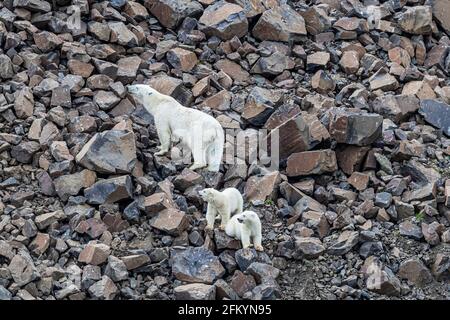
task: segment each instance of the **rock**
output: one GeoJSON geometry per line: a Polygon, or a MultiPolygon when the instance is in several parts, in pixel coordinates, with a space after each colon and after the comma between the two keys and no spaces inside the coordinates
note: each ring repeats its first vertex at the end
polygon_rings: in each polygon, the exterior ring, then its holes
{"type": "Polygon", "coordinates": [[[432,31],[432,12],[431,7],[427,6],[416,6],[412,7],[408,7],[406,11],[400,14],[398,18],[398,23],[401,29],[406,32],[414,34],[430,34],[432,31]]]}
{"type": "Polygon", "coordinates": [[[359,191],[362,191],[366,189],[368,185],[369,181],[369,175],[358,172],[353,172],[349,178],[347,179],[348,183],[352,185],[353,187],[359,191]]]}
{"type": "Polygon", "coordinates": [[[316,211],[306,211],[302,213],[301,219],[304,224],[309,228],[311,228],[316,231],[320,239],[324,238],[328,234],[329,230],[329,224],[324,213],[316,211]]]}
{"type": "Polygon", "coordinates": [[[359,62],[358,53],[354,51],[345,51],[343,54],[339,63],[344,72],[348,74],[353,74],[357,72],[359,68],[359,62]]]}
{"type": "Polygon", "coordinates": [[[134,133],[122,130],[108,130],[103,132],[95,134],[76,156],[76,161],[88,169],[102,173],[116,174],[119,173],[131,173],[136,164],[136,148],[134,133]]]}
{"type": "Polygon", "coordinates": [[[399,224],[399,228],[400,232],[401,235],[406,236],[419,240],[423,238],[423,234],[422,233],[421,228],[411,222],[411,220],[405,220],[399,224]]]}
{"type": "Polygon", "coordinates": [[[385,267],[383,268],[380,262],[373,260],[374,256],[370,256],[372,257],[367,258],[365,262],[366,269],[365,273],[367,278],[366,282],[366,286],[368,290],[381,294],[389,296],[399,296],[401,292],[401,284],[397,277],[395,276],[389,268],[385,267]]]}
{"type": "Polygon", "coordinates": [[[215,68],[222,71],[227,75],[233,79],[235,83],[237,82],[239,83],[246,84],[250,82],[249,75],[250,77],[249,73],[238,64],[230,60],[226,59],[222,59],[218,61],[214,64],[215,68]]]}
{"type": "Polygon", "coordinates": [[[355,231],[343,231],[339,236],[336,242],[335,242],[330,246],[327,248],[327,252],[332,255],[342,255],[348,252],[358,243],[359,237],[359,232],[355,231]]]}
{"type": "Polygon", "coordinates": [[[330,59],[330,54],[327,52],[316,52],[307,56],[307,69],[312,71],[317,69],[319,68],[323,68],[329,63],[330,59]]]}
{"type": "Polygon", "coordinates": [[[172,264],[172,273],[178,280],[191,283],[196,282],[200,283],[211,284],[216,280],[221,278],[224,274],[225,270],[217,257],[209,250],[203,247],[188,247],[187,249],[173,252],[171,256],[172,264]]]}
{"type": "Polygon", "coordinates": [[[224,111],[229,109],[231,102],[232,95],[226,90],[222,90],[216,94],[211,96],[206,99],[205,100],[202,105],[206,107],[210,108],[214,110],[224,111]]]}
{"type": "Polygon", "coordinates": [[[32,92],[30,88],[26,87],[25,87],[16,93],[16,97],[14,103],[14,109],[16,114],[18,118],[25,119],[32,116],[33,115],[34,107],[34,97],[32,92]]]}
{"type": "Polygon", "coordinates": [[[91,265],[97,266],[103,264],[108,258],[111,252],[110,248],[108,245],[101,243],[96,243],[95,241],[91,241],[91,242],[87,244],[83,250],[79,253],[78,261],[91,265]]]}
{"type": "Polygon", "coordinates": [[[163,192],[157,192],[159,193],[155,193],[150,196],[144,198],[143,204],[141,206],[143,211],[147,214],[153,217],[156,213],[160,212],[165,209],[169,209],[174,208],[174,205],[172,199],[168,198],[167,194],[163,192]]]}
{"type": "Polygon", "coordinates": [[[415,258],[411,258],[402,262],[399,267],[398,276],[403,279],[407,279],[410,282],[420,287],[425,285],[433,280],[431,273],[428,269],[419,259],[415,258]]]}
{"type": "Polygon", "coordinates": [[[252,248],[243,248],[245,249],[240,249],[235,252],[235,260],[240,270],[244,272],[251,264],[255,262],[270,263],[270,259],[268,258],[267,254],[259,252],[252,248]]]}
{"type": "Polygon", "coordinates": [[[448,207],[450,207],[450,179],[447,179],[445,182],[445,205],[448,207]]]}
{"type": "Polygon", "coordinates": [[[275,107],[278,106],[281,101],[282,96],[279,92],[258,87],[254,87],[248,95],[241,117],[250,123],[257,126],[263,125],[267,120],[274,110],[275,107]]]}
{"type": "Polygon", "coordinates": [[[113,203],[131,197],[133,188],[132,183],[130,176],[126,175],[113,178],[101,180],[90,187],[84,190],[84,194],[87,199],[88,203],[93,204],[113,203]]]}
{"type": "Polygon", "coordinates": [[[43,230],[54,223],[64,219],[67,218],[62,210],[57,210],[57,211],[41,214],[35,217],[35,223],[39,230],[43,230]]]}
{"type": "Polygon", "coordinates": [[[312,35],[316,35],[321,33],[327,30],[331,27],[331,23],[329,18],[327,14],[325,9],[313,6],[302,12],[300,12],[305,21],[306,27],[307,32],[312,35]]]}
{"type": "Polygon", "coordinates": [[[333,79],[324,71],[322,70],[318,70],[311,79],[311,84],[312,88],[316,90],[318,92],[324,94],[331,91],[334,91],[335,87],[335,83],[333,79]]]}
{"type": "Polygon", "coordinates": [[[236,270],[231,279],[230,287],[241,297],[243,297],[246,292],[250,292],[256,285],[255,279],[251,275],[247,275],[238,270],[236,270]]]}
{"type": "Polygon", "coordinates": [[[307,34],[304,18],[288,5],[282,4],[284,5],[278,5],[265,11],[258,20],[252,31],[253,36],[262,41],[269,40],[287,42],[290,40],[295,40],[299,37],[304,36],[307,34]]]}
{"type": "Polygon", "coordinates": [[[147,19],[149,16],[147,9],[141,4],[137,2],[127,2],[125,6],[125,13],[137,21],[141,21],[147,19]]]}
{"type": "Polygon", "coordinates": [[[328,150],[309,151],[291,154],[287,161],[287,167],[286,171],[288,176],[302,176],[314,174],[320,174],[329,172],[333,172],[337,170],[337,166],[336,157],[334,151],[328,149],[328,150]]]}
{"type": "Polygon", "coordinates": [[[242,248],[241,243],[241,241],[228,236],[225,232],[215,228],[214,233],[214,239],[217,251],[218,250],[230,249],[237,250],[242,248]]]}
{"type": "Polygon", "coordinates": [[[8,265],[8,269],[10,272],[11,276],[16,284],[21,287],[37,279],[40,275],[30,255],[24,249],[20,249],[16,255],[12,258],[10,264],[8,265]]]}
{"type": "Polygon", "coordinates": [[[11,292],[7,290],[4,286],[0,285],[0,300],[11,300],[12,296],[11,292]]]}
{"type": "Polygon", "coordinates": [[[419,99],[415,96],[397,95],[383,95],[375,99],[373,103],[374,111],[386,117],[388,117],[397,123],[406,120],[409,116],[417,111],[420,107],[419,103],[419,99]]]}
{"type": "Polygon", "coordinates": [[[419,113],[423,116],[426,121],[441,130],[448,136],[450,136],[450,105],[435,100],[429,99],[420,101],[420,106],[419,113]]]}
{"type": "MultiPolygon", "coordinates": [[[[117,70],[117,80],[118,80],[124,84],[129,84],[134,81],[137,75],[138,70],[142,63],[142,59],[139,57],[135,56],[131,56],[129,57],[125,57],[118,60],[117,65],[118,69],[117,70]]],[[[112,98],[112,93],[111,96],[112,98]]]]}
{"type": "Polygon", "coordinates": [[[439,232],[438,231],[441,227],[438,223],[434,222],[430,224],[424,223],[421,224],[421,230],[423,235],[426,242],[433,246],[439,244],[440,242],[439,232]]]}
{"type": "Polygon", "coordinates": [[[40,144],[34,141],[27,141],[29,142],[24,142],[12,147],[11,152],[11,156],[18,161],[22,163],[30,163],[32,160],[35,153],[40,150],[40,144]]]}
{"type": "Polygon", "coordinates": [[[183,192],[190,187],[199,184],[203,181],[203,177],[199,174],[187,168],[185,168],[181,173],[181,174],[176,177],[173,182],[174,186],[179,190],[183,192]]]}
{"type": "Polygon", "coordinates": [[[276,187],[279,183],[281,178],[279,173],[280,172],[276,171],[260,177],[258,176],[253,176],[248,179],[244,189],[244,196],[248,201],[253,202],[264,202],[268,198],[273,199],[276,193],[276,187]]]}
{"type": "Polygon", "coordinates": [[[342,146],[336,150],[336,156],[338,164],[342,171],[348,175],[350,175],[355,171],[359,171],[362,165],[367,153],[369,149],[368,147],[360,147],[354,146],[348,145],[350,146],[342,146]]]}
{"type": "Polygon", "coordinates": [[[120,281],[125,280],[128,278],[128,269],[125,263],[120,259],[112,255],[108,257],[108,263],[106,266],[105,271],[105,275],[107,275],[112,281],[116,282],[120,281]]]}
{"type": "Polygon", "coordinates": [[[216,299],[222,300],[225,299],[236,300],[240,300],[240,298],[227,282],[222,279],[218,279],[214,284],[216,288],[216,299]]]}
{"type": "Polygon", "coordinates": [[[191,283],[193,284],[180,285],[174,289],[175,299],[178,300],[214,300],[216,295],[216,287],[213,285],[209,285],[201,283],[191,283]]]}
{"type": "Polygon", "coordinates": [[[176,28],[186,17],[192,17],[200,15],[202,13],[203,9],[202,5],[198,2],[194,0],[147,0],[143,3],[149,10],[158,20],[163,26],[167,28],[172,29],[176,28]]]}
{"type": "Polygon", "coordinates": [[[94,96],[94,103],[96,103],[100,109],[105,110],[110,110],[120,102],[120,98],[115,95],[114,93],[102,90],[98,90],[94,96]]]}
{"type": "Polygon", "coordinates": [[[378,89],[385,91],[390,91],[394,90],[398,88],[399,84],[395,77],[390,74],[384,69],[380,69],[369,78],[370,88],[371,91],[380,90],[378,89]]]}
{"type": "Polygon", "coordinates": [[[295,242],[295,247],[297,251],[296,255],[300,258],[313,259],[317,258],[325,252],[325,248],[320,240],[316,238],[310,237],[298,237],[295,242]]]}
{"type": "Polygon", "coordinates": [[[50,245],[50,236],[47,234],[41,233],[37,233],[36,237],[35,238],[31,243],[29,246],[30,250],[36,255],[39,256],[45,253],[49,247],[50,245]]]}
{"type": "Polygon", "coordinates": [[[51,4],[46,1],[38,0],[14,0],[14,7],[21,8],[23,8],[31,11],[32,12],[50,12],[51,10],[51,4]]]}
{"type": "Polygon", "coordinates": [[[441,26],[446,32],[448,34],[450,34],[450,22],[448,19],[448,14],[450,11],[450,5],[447,1],[443,0],[436,0],[432,2],[432,9],[433,17],[438,21],[441,26]]]}
{"type": "Polygon", "coordinates": [[[33,36],[34,41],[36,45],[39,49],[40,50],[45,53],[53,50],[60,46],[63,42],[58,36],[51,32],[45,31],[41,31],[43,32],[34,33],[33,36]]]}
{"type": "Polygon", "coordinates": [[[174,68],[179,69],[185,72],[189,72],[190,71],[194,68],[198,61],[196,56],[194,52],[180,48],[176,48],[169,50],[167,53],[167,59],[168,61],[174,68]]]}
{"type": "Polygon", "coordinates": [[[108,22],[108,25],[111,31],[110,40],[111,42],[115,42],[121,45],[130,47],[134,47],[138,45],[139,41],[137,37],[133,32],[129,30],[123,22],[108,22]]]}
{"type": "Polygon", "coordinates": [[[150,257],[146,254],[138,254],[134,255],[126,256],[120,258],[124,263],[128,271],[129,270],[133,270],[145,265],[149,263],[150,261],[150,257]]]}
{"type": "Polygon", "coordinates": [[[150,221],[150,225],[154,228],[168,233],[172,235],[178,236],[189,226],[189,222],[184,212],[174,209],[170,208],[162,211],[158,213],[156,217],[155,217],[150,221]]]}
{"type": "Polygon", "coordinates": [[[4,80],[5,80],[9,79],[13,77],[15,73],[13,67],[12,61],[11,60],[8,56],[4,54],[0,54],[0,78],[4,80]]]}
{"type": "Polygon", "coordinates": [[[388,208],[391,204],[392,200],[392,196],[390,193],[386,192],[381,192],[376,194],[374,204],[379,207],[384,208],[388,208]]]}
{"type": "Polygon", "coordinates": [[[257,284],[266,283],[264,282],[269,282],[276,279],[280,274],[280,270],[268,264],[264,263],[256,262],[254,262],[248,267],[246,272],[253,276],[256,281],[257,284]]]}
{"type": "Polygon", "coordinates": [[[435,260],[431,268],[432,273],[437,279],[438,280],[443,280],[447,279],[447,281],[450,277],[450,256],[442,253],[437,253],[435,259],[435,260]]]}
{"type": "Polygon", "coordinates": [[[89,293],[94,299],[107,300],[113,300],[119,292],[119,290],[112,280],[106,275],[104,275],[101,279],[95,283],[88,289],[89,293]]]}
{"type": "Polygon", "coordinates": [[[331,118],[329,130],[331,138],[335,139],[339,143],[351,144],[360,146],[369,145],[381,136],[383,117],[377,114],[354,112],[347,111],[340,108],[331,110],[331,118]]]}
{"type": "Polygon", "coordinates": [[[235,36],[242,37],[248,32],[248,22],[243,8],[238,5],[221,0],[207,7],[204,11],[198,22],[199,22],[199,30],[203,32],[210,37],[215,36],[223,40],[227,40],[231,39],[235,36]]]}

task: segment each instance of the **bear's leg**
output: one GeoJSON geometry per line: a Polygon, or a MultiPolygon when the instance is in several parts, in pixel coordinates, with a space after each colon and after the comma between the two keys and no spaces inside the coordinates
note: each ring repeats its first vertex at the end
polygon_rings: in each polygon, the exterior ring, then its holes
{"type": "Polygon", "coordinates": [[[262,241],[261,236],[260,234],[253,236],[253,241],[255,249],[258,251],[262,251],[264,250],[261,243],[262,241]]]}
{"type": "Polygon", "coordinates": [[[213,230],[214,226],[214,223],[216,215],[216,209],[212,204],[208,203],[206,216],[207,224],[206,228],[205,229],[206,231],[211,230],[213,230]]]}
{"type": "Polygon", "coordinates": [[[194,170],[200,168],[202,168],[206,166],[206,161],[204,154],[204,150],[203,152],[201,145],[200,147],[200,143],[194,143],[193,149],[192,152],[194,160],[194,162],[189,168],[189,169],[194,170]]]}
{"type": "Polygon", "coordinates": [[[241,238],[242,246],[244,249],[249,247],[250,245],[250,230],[244,227],[241,227],[241,238]]]}
{"type": "Polygon", "coordinates": [[[171,136],[170,131],[168,127],[158,129],[158,126],[156,126],[158,135],[161,145],[157,147],[159,147],[160,151],[156,152],[155,155],[161,156],[165,154],[169,151],[171,139],[171,136]]]}
{"type": "Polygon", "coordinates": [[[208,170],[213,172],[217,172],[220,170],[220,166],[223,154],[223,141],[219,139],[216,138],[213,142],[209,144],[207,151],[206,150],[207,154],[208,170]]]}
{"type": "Polygon", "coordinates": [[[220,213],[221,215],[221,219],[220,230],[225,230],[227,224],[230,219],[230,210],[229,205],[230,204],[226,203],[225,204],[221,209],[220,213]]]}

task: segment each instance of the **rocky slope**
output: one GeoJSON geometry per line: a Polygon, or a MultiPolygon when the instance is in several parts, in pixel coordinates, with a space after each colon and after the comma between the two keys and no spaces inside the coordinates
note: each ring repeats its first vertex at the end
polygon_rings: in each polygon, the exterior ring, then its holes
{"type": "MultiPolygon", "coordinates": [[[[83,0],[3,0],[0,9],[0,299],[430,299],[449,299],[450,258],[450,23],[450,2],[445,0],[322,0],[300,1],[264,0],[237,1],[191,0],[97,1],[83,0]],[[190,170],[180,161],[154,155],[158,141],[151,117],[127,95],[126,84],[145,83],[177,99],[182,104],[215,115],[230,137],[242,131],[252,137],[261,129],[279,129],[280,169],[274,172],[254,163],[224,164],[219,174],[190,170]],[[233,186],[242,190],[248,207],[261,214],[265,253],[240,248],[240,243],[217,230],[205,234],[204,205],[197,191],[207,186],[219,188],[233,186]]],[[[228,138],[227,148],[237,143],[228,138]]]]}

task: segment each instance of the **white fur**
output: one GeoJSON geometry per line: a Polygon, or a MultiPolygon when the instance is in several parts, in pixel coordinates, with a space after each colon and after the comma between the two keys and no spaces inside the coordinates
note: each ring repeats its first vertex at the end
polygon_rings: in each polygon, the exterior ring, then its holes
{"type": "Polygon", "coordinates": [[[194,162],[190,168],[193,170],[207,166],[209,171],[219,172],[223,153],[224,141],[224,135],[223,130],[219,122],[211,116],[198,110],[184,107],[172,97],[160,93],[156,90],[147,85],[128,85],[128,91],[143,104],[144,107],[154,118],[156,128],[161,145],[159,147],[160,151],[156,152],[155,155],[163,155],[167,153],[171,147],[171,142],[180,142],[189,148],[193,154],[194,162]]]}
{"type": "Polygon", "coordinates": [[[250,246],[252,239],[254,247],[257,251],[263,251],[262,243],[262,237],[261,224],[260,220],[258,216],[255,212],[251,211],[245,211],[241,213],[233,216],[229,221],[226,226],[225,231],[228,236],[236,238],[241,240],[243,249],[250,246]]]}
{"type": "Polygon", "coordinates": [[[241,213],[243,210],[243,198],[240,192],[235,188],[227,188],[221,192],[212,188],[207,188],[198,192],[204,201],[208,202],[206,217],[207,221],[207,227],[205,228],[212,230],[214,227],[214,221],[218,212],[221,218],[221,222],[220,229],[224,230],[232,214],[237,213],[241,213]]]}

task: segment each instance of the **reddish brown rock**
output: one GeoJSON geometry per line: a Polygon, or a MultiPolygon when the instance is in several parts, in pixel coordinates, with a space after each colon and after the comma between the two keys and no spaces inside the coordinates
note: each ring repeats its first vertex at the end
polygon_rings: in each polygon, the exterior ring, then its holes
{"type": "Polygon", "coordinates": [[[267,199],[274,199],[276,195],[277,191],[277,187],[281,179],[279,171],[276,171],[265,175],[261,177],[255,176],[250,177],[246,182],[244,191],[245,197],[248,201],[263,202],[267,199]]]}
{"type": "Polygon", "coordinates": [[[203,8],[201,4],[194,0],[145,0],[144,4],[149,10],[159,21],[163,26],[167,28],[172,29],[178,26],[186,17],[191,17],[201,15],[203,8]]]}
{"type": "Polygon", "coordinates": [[[174,207],[174,203],[173,203],[172,199],[168,198],[167,194],[163,192],[158,192],[160,193],[155,193],[145,198],[142,205],[142,208],[144,212],[152,216],[161,211],[165,209],[169,209],[174,207]]]}
{"type": "Polygon", "coordinates": [[[78,261],[81,262],[92,265],[100,265],[104,263],[108,258],[111,252],[110,247],[102,243],[98,243],[93,241],[86,245],[84,249],[79,253],[78,261]]]}
{"type": "Polygon", "coordinates": [[[174,68],[179,69],[185,72],[189,72],[190,71],[194,68],[197,63],[197,57],[194,52],[180,48],[176,48],[169,50],[167,53],[167,59],[168,61],[174,68]]]}
{"type": "Polygon", "coordinates": [[[199,30],[203,32],[208,36],[215,36],[223,40],[229,40],[235,36],[242,37],[248,32],[248,22],[243,8],[238,5],[231,3],[222,0],[214,3],[206,8],[199,20],[199,30]]]}
{"type": "Polygon", "coordinates": [[[189,226],[189,222],[184,212],[180,211],[176,209],[169,208],[162,211],[158,213],[158,215],[151,220],[150,225],[154,228],[169,233],[169,234],[177,236],[189,226]]]}
{"type": "Polygon", "coordinates": [[[302,176],[314,174],[320,174],[324,173],[333,172],[337,170],[336,156],[333,150],[327,150],[309,151],[297,153],[290,155],[287,162],[287,167],[286,171],[288,176],[302,176]]]}
{"type": "Polygon", "coordinates": [[[257,38],[261,40],[269,40],[286,42],[292,39],[293,40],[299,37],[307,34],[304,18],[288,5],[279,5],[265,11],[261,16],[251,32],[257,38]]]}
{"type": "Polygon", "coordinates": [[[350,176],[354,171],[359,171],[365,159],[367,152],[371,149],[368,147],[346,146],[342,146],[336,150],[336,156],[339,167],[343,172],[350,176]]]}
{"type": "Polygon", "coordinates": [[[358,53],[355,51],[345,51],[342,56],[339,63],[344,72],[348,74],[353,74],[357,72],[359,68],[359,60],[358,53]]]}
{"type": "Polygon", "coordinates": [[[353,187],[359,191],[362,191],[366,189],[368,185],[369,181],[369,175],[363,173],[357,172],[353,172],[349,178],[348,179],[348,183],[352,185],[353,187]]]}

